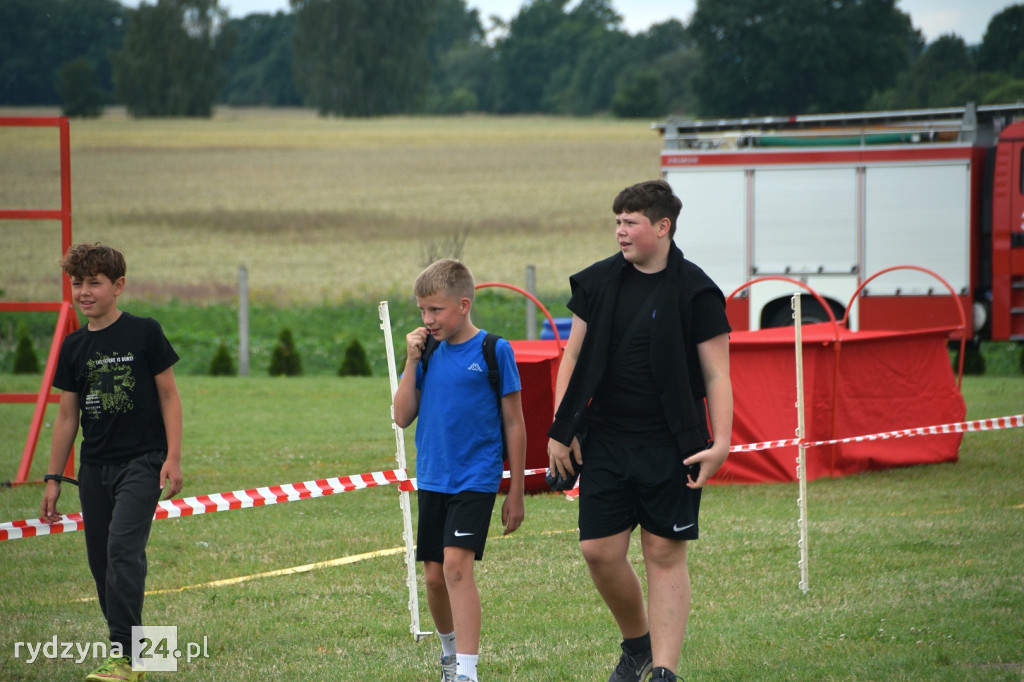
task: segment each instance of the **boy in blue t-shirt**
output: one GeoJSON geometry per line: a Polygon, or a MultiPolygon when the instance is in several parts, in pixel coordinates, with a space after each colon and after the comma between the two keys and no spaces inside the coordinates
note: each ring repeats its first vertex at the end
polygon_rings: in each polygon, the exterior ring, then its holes
{"type": "Polygon", "coordinates": [[[141,625],[147,566],[145,552],[154,513],[162,490],[166,489],[165,500],[181,491],[183,484],[181,464],[182,408],[172,368],[178,357],[155,320],[133,316],[118,309],[116,300],[125,287],[126,264],[122,253],[107,246],[82,244],[70,248],[61,265],[71,280],[73,302],[89,322],[63,340],[52,385],[62,391],[55,422],[45,491],[41,505],[42,518],[52,523],[62,518],[57,508],[65,467],[81,422],[82,435],[78,481],[88,563],[97,588],[99,604],[108,624],[111,647],[107,661],[85,679],[89,682],[145,679],[145,671],[131,669],[131,627],[141,625]]]}
{"type": "Polygon", "coordinates": [[[424,562],[427,601],[442,646],[441,665],[443,682],[476,682],[481,623],[481,603],[473,572],[474,561],[482,558],[490,519],[503,471],[502,427],[509,461],[510,486],[501,510],[505,535],[517,530],[524,517],[524,476],[526,436],[518,371],[510,344],[502,338],[495,344],[499,370],[500,405],[488,377],[487,363],[482,350],[486,333],[473,325],[470,315],[475,289],[471,271],[458,260],[446,259],[433,263],[416,278],[414,292],[424,325],[408,333],[405,369],[394,398],[395,422],[403,429],[419,418],[416,432],[418,504],[417,560],[424,562]],[[429,334],[437,343],[425,374],[420,360],[429,334]]]}

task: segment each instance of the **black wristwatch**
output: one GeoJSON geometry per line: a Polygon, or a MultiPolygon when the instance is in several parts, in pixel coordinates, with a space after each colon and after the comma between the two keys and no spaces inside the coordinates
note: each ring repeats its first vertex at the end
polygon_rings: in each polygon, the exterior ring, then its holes
{"type": "Polygon", "coordinates": [[[78,486],[78,481],[72,478],[68,477],[58,474],[46,474],[43,478],[44,483],[53,480],[57,481],[58,483],[63,482],[67,482],[78,486]]]}

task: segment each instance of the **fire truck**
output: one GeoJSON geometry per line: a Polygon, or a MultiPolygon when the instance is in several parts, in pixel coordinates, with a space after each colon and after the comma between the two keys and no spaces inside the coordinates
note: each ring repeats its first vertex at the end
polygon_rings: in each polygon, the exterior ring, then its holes
{"type": "Polygon", "coordinates": [[[792,324],[791,295],[800,292],[804,321],[828,319],[827,305],[837,321],[846,316],[850,329],[906,329],[957,325],[963,318],[970,340],[1024,340],[1024,103],[935,109],[719,120],[668,120],[654,126],[665,138],[660,171],[684,203],[675,239],[688,258],[701,266],[730,297],[727,311],[735,329],[755,329],[792,324]]]}

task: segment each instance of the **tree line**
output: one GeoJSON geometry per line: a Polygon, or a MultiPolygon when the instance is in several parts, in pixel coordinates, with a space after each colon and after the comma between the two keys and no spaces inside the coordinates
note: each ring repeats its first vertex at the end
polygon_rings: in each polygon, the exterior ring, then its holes
{"type": "Polygon", "coordinates": [[[672,19],[631,35],[610,0],[527,0],[507,24],[494,16],[484,20],[462,0],[289,0],[289,11],[230,18],[216,0],[154,0],[131,10],[114,0],[4,0],[0,5],[0,105],[60,105],[68,116],[98,115],[107,104],[122,103],[132,116],[210,116],[218,103],[243,106],[307,106],[325,115],[368,116],[392,114],[484,112],[657,117],[676,115],[719,117],[927,107],[1010,101],[1024,98],[1024,4],[1011,5],[991,18],[980,45],[968,45],[956,34],[943,35],[929,44],[894,0],[699,0],[689,26],[672,19]]]}

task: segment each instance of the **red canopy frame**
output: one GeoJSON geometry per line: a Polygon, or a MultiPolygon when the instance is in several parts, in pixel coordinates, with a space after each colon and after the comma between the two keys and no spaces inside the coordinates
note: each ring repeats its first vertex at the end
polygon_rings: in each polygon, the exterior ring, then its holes
{"type": "MultiPolygon", "coordinates": [[[[69,277],[62,275],[62,299],[57,302],[0,302],[0,312],[57,312],[57,320],[41,384],[38,393],[0,393],[0,404],[21,403],[36,403],[17,475],[12,484],[26,483],[48,403],[59,403],[59,394],[51,393],[51,385],[61,344],[65,336],[79,327],[73,305],[69,277]]],[[[67,117],[0,117],[0,127],[57,127],[59,139],[60,191],[60,207],[56,209],[0,209],[0,220],[47,220],[61,222],[61,255],[71,247],[72,232],[70,150],[69,123],[67,117]]],[[[74,473],[74,453],[73,448],[63,474],[70,476],[74,473]]]]}

